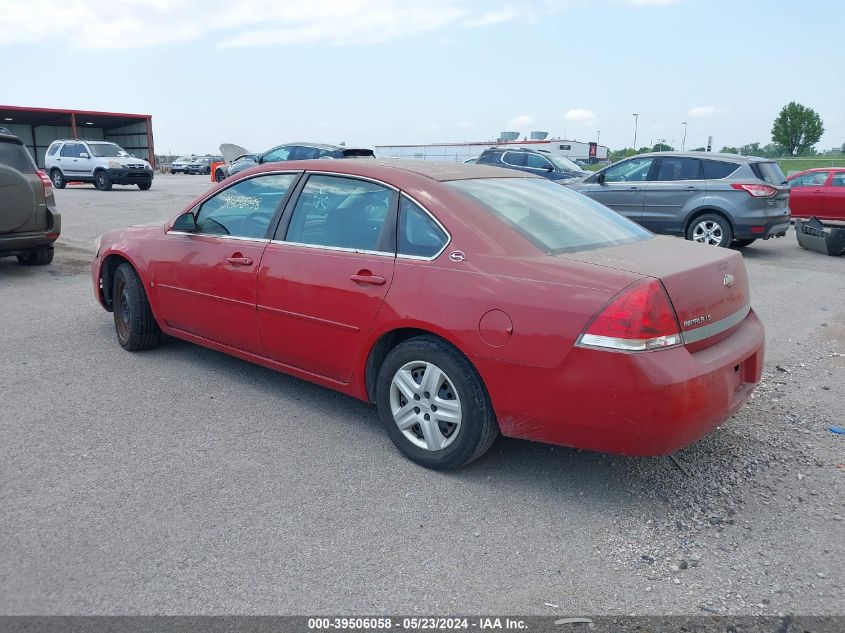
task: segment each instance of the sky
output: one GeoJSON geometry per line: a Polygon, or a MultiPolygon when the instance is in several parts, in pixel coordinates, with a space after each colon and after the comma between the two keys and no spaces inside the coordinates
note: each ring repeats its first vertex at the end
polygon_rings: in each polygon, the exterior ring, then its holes
{"type": "Polygon", "coordinates": [[[218,144],[230,141],[257,152],[285,142],[311,141],[363,146],[489,140],[505,130],[542,130],[566,139],[595,141],[616,149],[634,144],[634,113],[638,114],[637,146],[651,145],[662,140],[680,149],[687,121],[686,149],[703,146],[712,134],[714,149],[754,142],[769,143],[773,118],[792,99],[814,109],[824,120],[825,132],[817,150],[845,144],[845,72],[840,60],[845,17],[841,0],[553,0],[115,0],[0,0],[0,104],[152,114],[156,153],[217,153],[218,144]]]}

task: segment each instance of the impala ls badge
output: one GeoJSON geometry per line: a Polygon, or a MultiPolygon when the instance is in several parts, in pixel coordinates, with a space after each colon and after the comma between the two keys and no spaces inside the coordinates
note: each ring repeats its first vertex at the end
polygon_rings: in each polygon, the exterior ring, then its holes
{"type": "Polygon", "coordinates": [[[686,329],[692,326],[696,326],[711,321],[713,317],[709,314],[690,319],[683,322],[683,328],[686,329]]]}
{"type": "Polygon", "coordinates": [[[723,281],[723,285],[727,287],[731,287],[734,283],[734,276],[730,274],[725,274],[724,277],[723,281]]]}

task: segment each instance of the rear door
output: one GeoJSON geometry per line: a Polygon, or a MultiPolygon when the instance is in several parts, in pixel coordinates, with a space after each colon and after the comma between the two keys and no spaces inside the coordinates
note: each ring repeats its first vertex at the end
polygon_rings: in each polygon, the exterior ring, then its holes
{"type": "Polygon", "coordinates": [[[657,233],[678,233],[682,231],[687,203],[693,198],[703,198],[706,193],[706,184],[703,177],[701,160],[689,157],[663,156],[656,159],[656,165],[651,178],[646,184],[643,209],[640,222],[645,227],[657,233]]]}
{"type": "Polygon", "coordinates": [[[813,171],[798,176],[790,180],[789,204],[792,215],[796,217],[808,217],[821,214],[824,204],[825,186],[829,179],[831,172],[827,171],[813,171]]]}
{"type": "Polygon", "coordinates": [[[592,183],[585,189],[579,186],[578,190],[604,205],[634,221],[639,222],[642,215],[647,181],[654,164],[654,157],[637,157],[620,162],[605,169],[602,173],[604,178],[603,182],[597,182],[598,178],[594,178],[592,183]]]}
{"type": "Polygon", "coordinates": [[[69,142],[63,145],[57,158],[57,162],[60,166],[67,180],[73,180],[73,177],[77,177],[81,175],[79,164],[79,155],[82,150],[81,144],[69,142]]]}
{"type": "Polygon", "coordinates": [[[835,171],[825,189],[823,205],[820,217],[833,220],[845,221],[845,171],[835,171]]]}
{"type": "Polygon", "coordinates": [[[394,189],[368,180],[336,175],[311,174],[296,201],[289,205],[276,236],[264,253],[258,276],[258,316],[261,335],[270,357],[283,363],[341,382],[348,382],[366,336],[390,286],[394,272],[398,194],[394,189]]]}
{"type": "Polygon", "coordinates": [[[5,140],[0,137],[0,233],[37,231],[47,228],[46,201],[44,197],[44,185],[26,148],[16,140],[12,139],[5,140]]]}

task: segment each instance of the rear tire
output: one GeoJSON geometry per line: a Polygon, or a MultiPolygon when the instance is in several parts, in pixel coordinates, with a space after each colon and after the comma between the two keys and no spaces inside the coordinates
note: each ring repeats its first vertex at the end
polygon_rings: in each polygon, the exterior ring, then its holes
{"type": "Polygon", "coordinates": [[[21,265],[35,266],[48,265],[53,261],[54,255],[54,247],[49,247],[16,256],[18,261],[21,265]]]}
{"type": "Polygon", "coordinates": [[[224,176],[223,171],[219,169],[215,171],[215,182],[221,182],[224,180],[224,176]]]}
{"type": "Polygon", "coordinates": [[[686,239],[692,241],[723,247],[730,246],[732,239],[732,229],[730,223],[725,218],[720,215],[714,214],[705,214],[697,217],[692,220],[689,225],[686,232],[686,239]]]}
{"type": "Polygon", "coordinates": [[[110,178],[107,173],[103,169],[95,174],[94,179],[94,183],[96,188],[101,191],[108,191],[112,189],[112,182],[110,178]]]}
{"type": "Polygon", "coordinates": [[[57,189],[64,189],[67,183],[62,173],[59,169],[53,169],[50,173],[50,177],[53,187],[57,189]]]}
{"type": "Polygon", "coordinates": [[[732,247],[742,248],[748,246],[756,241],[756,237],[751,239],[735,239],[732,243],[732,247]]]}
{"type": "Polygon", "coordinates": [[[488,450],[498,435],[498,424],[488,395],[478,372],[460,352],[442,339],[428,335],[411,338],[401,343],[388,354],[379,370],[376,386],[376,402],[381,420],[391,440],[406,457],[427,468],[438,470],[453,470],[472,462],[488,450]]]}
{"type": "Polygon", "coordinates": [[[117,267],[114,275],[112,296],[114,320],[118,341],[123,348],[129,351],[140,351],[154,348],[159,344],[161,337],[161,331],[154,318],[142,283],[137,274],[130,264],[124,263],[117,267]]]}

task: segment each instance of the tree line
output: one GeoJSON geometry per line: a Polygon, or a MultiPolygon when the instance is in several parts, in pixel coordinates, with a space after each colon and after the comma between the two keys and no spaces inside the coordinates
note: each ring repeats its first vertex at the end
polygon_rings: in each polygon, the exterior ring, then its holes
{"type": "MultiPolygon", "coordinates": [[[[771,133],[771,141],[764,146],[757,142],[749,143],[738,147],[724,146],[719,152],[775,158],[803,157],[820,155],[815,148],[824,133],[823,119],[812,109],[793,101],[783,107],[774,122],[771,133]]],[[[611,152],[610,159],[615,160],[642,153],[665,151],[675,151],[675,148],[661,141],[651,147],[625,148],[611,152]]],[[[845,154],[845,142],[836,152],[834,153],[845,154]]],[[[706,151],[706,147],[697,147],[691,151],[706,151]]]]}

